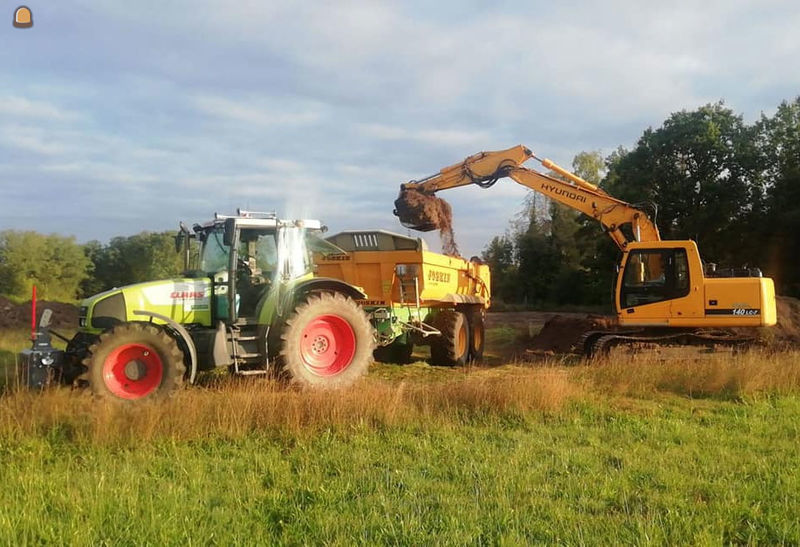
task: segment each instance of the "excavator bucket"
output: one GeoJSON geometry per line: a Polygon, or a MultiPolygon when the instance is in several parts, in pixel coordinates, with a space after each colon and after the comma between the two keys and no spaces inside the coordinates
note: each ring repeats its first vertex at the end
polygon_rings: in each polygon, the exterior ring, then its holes
{"type": "Polygon", "coordinates": [[[394,213],[399,219],[402,225],[408,228],[425,232],[440,229],[445,225],[449,226],[451,222],[451,208],[446,202],[432,194],[428,194],[414,188],[403,187],[394,203],[395,207],[394,213]]]}

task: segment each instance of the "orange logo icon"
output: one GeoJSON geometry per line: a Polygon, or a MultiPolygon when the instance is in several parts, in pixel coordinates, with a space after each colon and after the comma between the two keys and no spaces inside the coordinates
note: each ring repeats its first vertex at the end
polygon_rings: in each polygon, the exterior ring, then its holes
{"type": "Polygon", "coordinates": [[[33,26],[33,20],[31,10],[26,6],[21,6],[16,9],[14,13],[13,26],[17,28],[29,28],[33,26]]]}

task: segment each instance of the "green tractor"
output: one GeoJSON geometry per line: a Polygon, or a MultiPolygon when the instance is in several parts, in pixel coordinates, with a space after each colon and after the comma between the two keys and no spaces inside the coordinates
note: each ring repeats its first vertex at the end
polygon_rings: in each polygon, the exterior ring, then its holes
{"type": "Polygon", "coordinates": [[[88,384],[96,395],[125,400],[151,399],[169,394],[185,382],[194,383],[199,372],[225,367],[235,375],[277,375],[303,387],[335,388],[348,386],[366,373],[375,347],[374,332],[367,315],[355,300],[366,297],[361,289],[335,279],[315,277],[311,253],[342,252],[318,236],[323,226],[316,220],[281,220],[271,213],[240,211],[234,216],[215,215],[214,221],[188,229],[182,224],[176,239],[176,250],[184,252],[186,270],[181,278],[146,282],[109,290],[81,302],[79,332],[69,341],[60,371],[63,382],[88,384]]]}

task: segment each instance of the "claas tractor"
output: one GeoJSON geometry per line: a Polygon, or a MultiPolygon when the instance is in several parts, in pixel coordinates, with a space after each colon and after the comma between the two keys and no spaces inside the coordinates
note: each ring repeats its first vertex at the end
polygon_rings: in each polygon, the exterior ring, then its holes
{"type": "Polygon", "coordinates": [[[86,384],[99,396],[126,401],[157,398],[176,390],[183,382],[194,383],[199,373],[223,367],[239,376],[275,374],[303,387],[334,388],[348,386],[365,374],[371,362],[375,341],[369,318],[356,301],[366,296],[360,289],[341,280],[314,276],[312,252],[323,253],[331,246],[320,237],[322,226],[317,220],[281,220],[271,213],[239,211],[233,216],[218,215],[210,222],[189,229],[182,224],[176,239],[176,249],[185,253],[186,270],[181,277],[135,284],[106,291],[81,301],[78,333],[69,341],[56,373],[66,383],[86,384]]]}

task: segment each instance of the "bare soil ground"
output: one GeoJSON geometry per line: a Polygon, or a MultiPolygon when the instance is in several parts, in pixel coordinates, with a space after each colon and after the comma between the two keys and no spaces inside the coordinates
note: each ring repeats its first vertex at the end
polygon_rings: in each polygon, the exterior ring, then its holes
{"type": "MultiPolygon", "coordinates": [[[[30,301],[18,304],[0,296],[0,329],[23,329],[31,326],[31,305],[30,301]]],[[[46,307],[53,311],[51,326],[59,328],[77,328],[78,324],[79,311],[77,306],[67,303],[43,301],[37,301],[37,316],[41,317],[42,312],[46,307]]]]}
{"type": "MultiPolygon", "coordinates": [[[[509,356],[519,356],[523,345],[526,350],[541,353],[569,353],[584,332],[597,329],[607,329],[614,325],[614,317],[591,314],[544,312],[528,311],[530,312],[488,312],[487,317],[487,329],[504,327],[513,328],[517,334],[514,343],[505,348],[492,348],[497,352],[509,356]]],[[[735,329],[741,333],[756,337],[771,347],[800,347],[800,300],[794,298],[779,296],[777,300],[778,323],[775,327],[760,329],[735,329]]]]}

